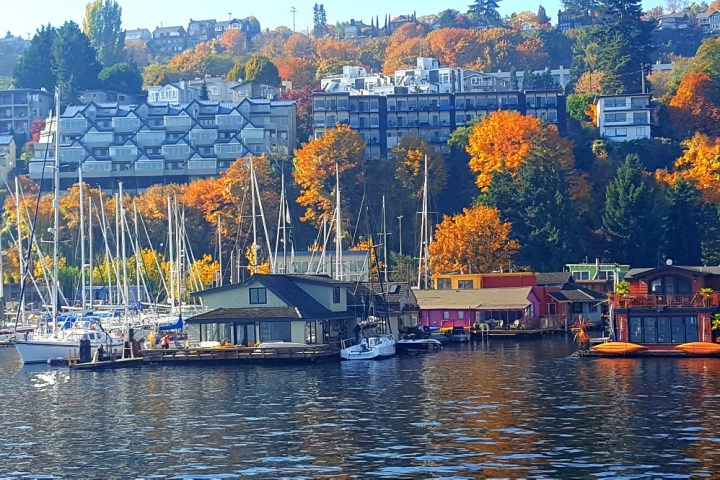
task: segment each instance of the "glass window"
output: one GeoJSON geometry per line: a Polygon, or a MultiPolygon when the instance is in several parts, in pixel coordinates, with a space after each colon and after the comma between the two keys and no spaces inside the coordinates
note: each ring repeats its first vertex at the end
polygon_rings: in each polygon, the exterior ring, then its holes
{"type": "Polygon", "coordinates": [[[443,319],[447,319],[446,320],[450,318],[449,311],[443,311],[443,319]]]}
{"type": "Polygon", "coordinates": [[[473,289],[473,280],[458,280],[458,289],[473,289]]]}
{"type": "Polygon", "coordinates": [[[685,317],[685,342],[691,342],[698,341],[699,339],[698,325],[698,321],[697,317],[685,317]]]}
{"type": "Polygon", "coordinates": [[[341,287],[333,287],[333,302],[334,304],[338,304],[341,303],[340,288],[341,287]]]}
{"type": "Polygon", "coordinates": [[[643,320],[643,338],[645,343],[657,343],[657,332],[656,321],[655,317],[645,317],[643,320]]]}
{"type": "Polygon", "coordinates": [[[249,291],[250,300],[250,304],[267,304],[267,293],[266,288],[262,288],[250,288],[249,291]]]}
{"type": "Polygon", "coordinates": [[[630,342],[644,342],[643,336],[642,319],[637,317],[631,317],[629,320],[629,338],[630,342]]]}
{"type": "Polygon", "coordinates": [[[457,315],[458,319],[464,319],[464,313],[466,312],[462,311],[458,311],[457,315]]]}
{"type": "Polygon", "coordinates": [[[436,282],[436,288],[439,289],[450,289],[451,287],[451,280],[446,278],[438,278],[436,282]]]}
{"type": "Polygon", "coordinates": [[[583,313],[583,304],[580,302],[575,302],[573,303],[572,304],[572,312],[575,313],[583,313]]]}
{"type": "Polygon", "coordinates": [[[670,319],[667,317],[657,317],[657,343],[671,343],[671,328],[670,319]]]}
{"type": "Polygon", "coordinates": [[[292,341],[291,330],[291,326],[290,322],[260,322],[259,326],[260,334],[260,342],[274,342],[281,341],[288,342],[292,341]]]}

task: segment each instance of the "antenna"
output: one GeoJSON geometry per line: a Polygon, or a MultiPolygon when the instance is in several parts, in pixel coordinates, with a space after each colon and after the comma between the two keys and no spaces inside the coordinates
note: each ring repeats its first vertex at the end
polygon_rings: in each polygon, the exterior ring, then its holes
{"type": "Polygon", "coordinates": [[[296,31],[296,28],[295,15],[297,11],[295,7],[291,7],[290,12],[292,13],[293,17],[293,33],[297,32],[296,31]]]}
{"type": "Polygon", "coordinates": [[[226,13],[228,14],[228,20],[231,20],[232,18],[232,13],[230,12],[226,13]]]}

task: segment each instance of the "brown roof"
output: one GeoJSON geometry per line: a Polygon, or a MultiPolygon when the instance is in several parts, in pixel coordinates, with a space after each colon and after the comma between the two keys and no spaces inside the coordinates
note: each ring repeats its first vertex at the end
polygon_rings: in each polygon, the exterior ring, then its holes
{"type": "Polygon", "coordinates": [[[512,288],[499,288],[456,290],[414,290],[420,310],[437,309],[452,309],[467,308],[479,310],[516,309],[525,308],[532,304],[528,299],[533,287],[516,287],[512,288]]]}

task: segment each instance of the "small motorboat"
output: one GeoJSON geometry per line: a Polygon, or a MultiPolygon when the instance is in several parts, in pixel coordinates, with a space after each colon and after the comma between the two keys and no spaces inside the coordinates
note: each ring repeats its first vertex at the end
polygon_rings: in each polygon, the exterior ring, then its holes
{"type": "Polygon", "coordinates": [[[351,342],[351,340],[342,340],[340,354],[342,360],[369,360],[380,359],[390,357],[396,355],[396,342],[391,335],[371,335],[362,337],[359,343],[347,346],[345,342],[351,342]]]}
{"type": "Polygon", "coordinates": [[[435,352],[439,351],[442,347],[442,343],[438,340],[433,338],[404,338],[396,341],[396,347],[397,353],[404,354],[418,353],[435,352]]]}

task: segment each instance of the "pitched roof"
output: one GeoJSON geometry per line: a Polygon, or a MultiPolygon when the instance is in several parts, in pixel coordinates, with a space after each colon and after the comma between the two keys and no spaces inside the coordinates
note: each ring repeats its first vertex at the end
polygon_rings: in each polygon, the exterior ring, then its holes
{"type": "Polygon", "coordinates": [[[548,295],[555,300],[559,302],[598,302],[607,300],[607,296],[603,294],[584,287],[576,286],[565,286],[560,291],[548,292],[548,295]]]}
{"type": "Polygon", "coordinates": [[[554,284],[558,284],[573,283],[573,278],[571,272],[544,272],[542,273],[536,273],[537,285],[540,286],[544,286],[554,284]]]}
{"type": "Polygon", "coordinates": [[[271,320],[280,320],[297,319],[301,318],[295,308],[289,307],[270,307],[268,308],[220,308],[193,316],[186,319],[187,323],[210,323],[234,320],[252,320],[256,319],[271,320]]]}
{"type": "Polygon", "coordinates": [[[528,299],[533,287],[515,287],[513,288],[494,288],[466,290],[414,290],[420,309],[452,309],[467,308],[479,310],[518,309],[523,309],[532,304],[528,299]]]}
{"type": "Polygon", "coordinates": [[[692,273],[698,273],[707,276],[713,276],[720,275],[720,266],[690,266],[668,265],[652,268],[634,268],[629,270],[625,277],[626,280],[628,280],[641,277],[648,273],[657,271],[678,270],[683,270],[692,273]]]}
{"type": "Polygon", "coordinates": [[[11,135],[0,135],[0,145],[9,145],[14,139],[15,138],[11,135]]]}

